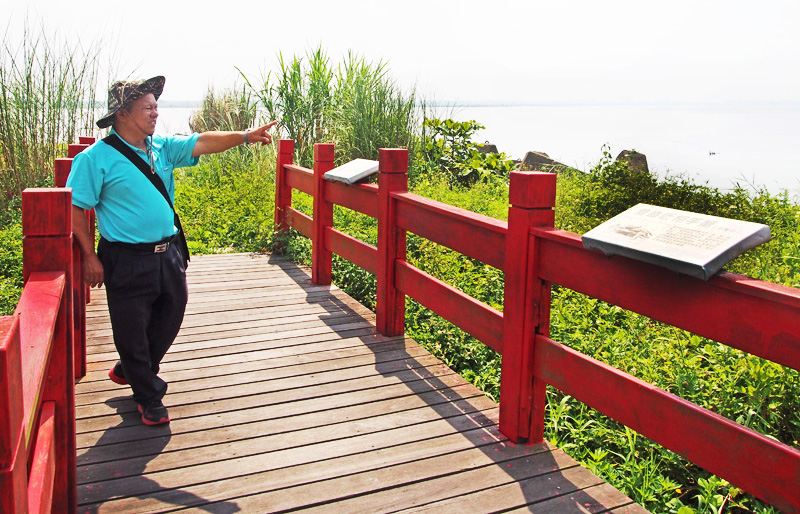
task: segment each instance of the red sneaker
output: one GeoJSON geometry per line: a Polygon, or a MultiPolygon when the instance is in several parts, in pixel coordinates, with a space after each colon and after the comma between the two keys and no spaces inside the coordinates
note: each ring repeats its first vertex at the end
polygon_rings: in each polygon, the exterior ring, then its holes
{"type": "Polygon", "coordinates": [[[129,385],[129,381],[125,378],[122,369],[121,364],[118,362],[109,370],[108,375],[111,381],[117,384],[122,385],[129,385]]]}
{"type": "Polygon", "coordinates": [[[147,425],[151,426],[169,423],[170,419],[166,408],[160,400],[152,402],[146,406],[138,405],[138,409],[142,416],[142,422],[147,425]]]}

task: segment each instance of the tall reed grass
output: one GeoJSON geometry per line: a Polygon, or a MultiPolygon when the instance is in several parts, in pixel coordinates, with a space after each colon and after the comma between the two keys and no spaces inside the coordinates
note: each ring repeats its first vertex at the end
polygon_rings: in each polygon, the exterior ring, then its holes
{"type": "Polygon", "coordinates": [[[200,109],[192,114],[189,121],[190,129],[194,132],[203,132],[212,130],[235,131],[253,126],[257,116],[257,110],[251,94],[244,85],[239,93],[238,87],[218,92],[211,87],[207,92],[200,109]]]}
{"type": "Polygon", "coordinates": [[[377,159],[378,149],[382,147],[409,148],[409,155],[414,155],[415,132],[417,125],[414,91],[405,95],[388,75],[388,66],[385,62],[371,63],[350,53],[338,69],[330,115],[331,131],[340,157],[345,161],[357,158],[366,158],[377,159]]]}
{"type": "Polygon", "coordinates": [[[47,182],[52,173],[54,157],[66,156],[66,145],[75,141],[78,134],[92,134],[95,118],[94,103],[100,48],[99,44],[84,46],[80,43],[74,44],[43,28],[33,31],[26,25],[20,40],[14,40],[8,31],[4,34],[0,59],[0,189],[0,208],[5,211],[10,201],[26,187],[47,182]]]}
{"type": "Polygon", "coordinates": [[[381,147],[409,147],[413,145],[416,124],[415,92],[405,93],[388,74],[388,65],[384,62],[374,63],[350,52],[340,65],[334,66],[325,52],[320,47],[303,57],[294,56],[290,61],[279,55],[279,70],[275,77],[269,72],[259,84],[248,83],[270,117],[279,120],[280,135],[295,140],[296,162],[309,167],[313,161],[313,144],[323,142],[336,143],[337,158],[344,160],[359,158],[377,158],[377,149],[381,147]]]}

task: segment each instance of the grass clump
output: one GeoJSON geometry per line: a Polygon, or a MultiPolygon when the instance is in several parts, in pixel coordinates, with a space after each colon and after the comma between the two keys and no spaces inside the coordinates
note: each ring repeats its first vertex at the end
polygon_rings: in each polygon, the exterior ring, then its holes
{"type": "Polygon", "coordinates": [[[257,108],[251,97],[251,93],[243,86],[240,93],[236,88],[217,93],[213,88],[209,88],[200,109],[191,115],[189,122],[190,131],[201,133],[207,131],[236,131],[253,126],[257,116],[257,108]]]}
{"type": "Polygon", "coordinates": [[[268,73],[259,86],[248,83],[271,119],[279,120],[279,130],[282,136],[295,141],[295,162],[306,167],[313,166],[313,144],[318,143],[336,143],[337,160],[344,162],[357,158],[377,159],[378,147],[408,147],[413,145],[415,120],[415,94],[404,94],[388,73],[388,65],[384,62],[373,63],[350,52],[341,64],[334,66],[325,52],[319,47],[304,58],[295,56],[289,61],[279,54],[279,71],[276,77],[268,73]]]}
{"type": "Polygon", "coordinates": [[[54,157],[66,156],[67,144],[76,141],[78,134],[92,134],[95,119],[94,102],[98,67],[99,45],[74,45],[43,28],[38,31],[30,30],[26,25],[20,41],[13,41],[8,32],[4,35],[0,60],[0,187],[3,193],[0,199],[0,211],[5,212],[13,199],[25,188],[46,183],[51,179],[54,157]]]}

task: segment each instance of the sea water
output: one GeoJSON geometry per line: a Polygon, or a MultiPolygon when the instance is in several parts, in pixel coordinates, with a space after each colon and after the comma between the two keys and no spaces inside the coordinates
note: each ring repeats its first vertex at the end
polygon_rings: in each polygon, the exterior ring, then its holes
{"type": "MultiPolygon", "coordinates": [[[[434,108],[433,113],[439,117],[451,117],[460,121],[475,120],[486,127],[474,136],[476,142],[490,142],[512,158],[521,159],[527,151],[543,152],[556,161],[585,171],[600,162],[606,144],[613,159],[623,150],[635,150],[646,155],[651,172],[662,178],[666,175],[685,175],[697,183],[728,190],[737,183],[745,187],[763,187],[774,193],[787,189],[793,197],[800,195],[800,105],[621,105],[461,106],[434,108]]],[[[161,107],[158,130],[162,133],[189,133],[188,120],[196,108],[161,107]]]]}

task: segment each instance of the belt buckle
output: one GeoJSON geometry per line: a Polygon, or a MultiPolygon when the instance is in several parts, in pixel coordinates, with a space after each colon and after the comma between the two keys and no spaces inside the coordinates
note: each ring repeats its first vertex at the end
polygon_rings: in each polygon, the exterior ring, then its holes
{"type": "Polygon", "coordinates": [[[162,253],[166,251],[169,247],[169,242],[155,245],[154,249],[154,253],[162,253]]]}

